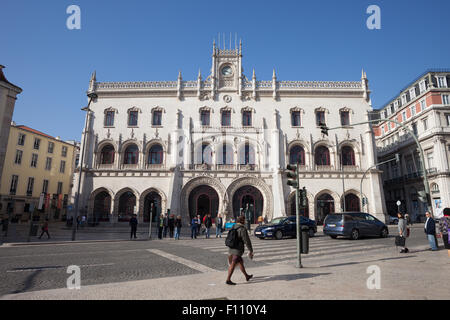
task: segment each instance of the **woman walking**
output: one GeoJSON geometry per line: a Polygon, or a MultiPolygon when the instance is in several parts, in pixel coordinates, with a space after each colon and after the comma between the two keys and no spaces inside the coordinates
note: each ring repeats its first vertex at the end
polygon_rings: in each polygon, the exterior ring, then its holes
{"type": "Polygon", "coordinates": [[[403,214],[399,212],[398,215],[398,226],[399,236],[403,238],[404,240],[404,245],[400,253],[408,253],[409,251],[407,247],[406,246],[406,239],[408,235],[407,232],[407,222],[403,214]]]}
{"type": "Polygon", "coordinates": [[[444,244],[444,248],[448,250],[448,255],[450,258],[450,244],[449,240],[450,226],[450,208],[445,208],[443,211],[443,217],[440,219],[439,224],[440,237],[442,237],[444,244]]]}
{"type": "Polygon", "coordinates": [[[181,231],[182,224],[181,217],[182,216],[178,215],[175,221],[175,240],[179,240],[180,235],[181,231]]]}
{"type": "Polygon", "coordinates": [[[42,229],[42,232],[40,236],[39,237],[40,240],[45,232],[48,238],[49,240],[50,238],[50,236],[48,230],[48,219],[46,219],[42,226],[41,231],[42,229]]]}
{"type": "Polygon", "coordinates": [[[164,220],[164,216],[162,213],[159,217],[158,221],[157,219],[158,231],[158,238],[161,239],[162,239],[163,234],[164,222],[165,218],[164,220]]]}

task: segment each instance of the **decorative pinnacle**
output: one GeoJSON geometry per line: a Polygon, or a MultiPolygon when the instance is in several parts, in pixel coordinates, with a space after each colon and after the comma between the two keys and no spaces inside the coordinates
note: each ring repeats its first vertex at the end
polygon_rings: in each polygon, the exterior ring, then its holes
{"type": "Polygon", "coordinates": [[[273,72],[273,78],[276,78],[276,72],[274,67],[273,72]]]}
{"type": "Polygon", "coordinates": [[[182,79],[181,70],[179,70],[178,79],[181,80],[182,79]]]}
{"type": "Polygon", "coordinates": [[[200,80],[201,78],[201,71],[199,68],[198,77],[200,80]]]}
{"type": "Polygon", "coordinates": [[[255,71],[255,69],[253,69],[253,74],[252,78],[256,78],[255,71]]]}

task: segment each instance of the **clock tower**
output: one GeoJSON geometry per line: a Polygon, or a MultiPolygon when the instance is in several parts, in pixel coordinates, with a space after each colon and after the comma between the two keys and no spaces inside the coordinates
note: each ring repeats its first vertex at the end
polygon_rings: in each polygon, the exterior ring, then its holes
{"type": "Polygon", "coordinates": [[[236,92],[240,97],[242,94],[242,83],[243,79],[242,70],[242,43],[240,40],[239,48],[231,49],[221,49],[216,47],[215,40],[213,44],[212,66],[211,75],[213,95],[218,92],[236,92]]]}

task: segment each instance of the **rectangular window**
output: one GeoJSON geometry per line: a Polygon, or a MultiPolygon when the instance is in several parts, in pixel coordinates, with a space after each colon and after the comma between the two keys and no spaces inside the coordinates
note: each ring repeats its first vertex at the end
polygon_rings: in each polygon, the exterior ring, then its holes
{"type": "Polygon", "coordinates": [[[394,102],[394,110],[397,110],[399,106],[399,101],[397,100],[395,101],[394,102]]]}
{"type": "Polygon", "coordinates": [[[418,133],[417,128],[417,124],[415,123],[412,124],[412,130],[413,132],[417,137],[418,133]]]}
{"type": "Polygon", "coordinates": [[[428,125],[427,120],[429,119],[426,118],[422,120],[424,130],[425,132],[428,128],[428,125]]]}
{"type": "Polygon", "coordinates": [[[426,84],[425,80],[421,80],[423,81],[420,81],[419,85],[420,93],[422,93],[426,91],[426,84]]]}
{"type": "Polygon", "coordinates": [[[346,126],[350,125],[349,112],[347,111],[342,111],[340,115],[341,115],[341,124],[342,126],[346,126]]]}
{"type": "Polygon", "coordinates": [[[51,170],[52,160],[52,158],[48,157],[46,159],[46,163],[45,170],[51,170]]]}
{"type": "Polygon", "coordinates": [[[19,133],[18,140],[18,145],[22,145],[23,146],[25,142],[25,139],[26,135],[21,133],[19,133]]]}
{"type": "Polygon", "coordinates": [[[392,104],[390,109],[390,113],[393,114],[395,113],[395,109],[393,104],[392,104]]]}
{"type": "Polygon", "coordinates": [[[316,125],[319,126],[322,124],[325,124],[325,112],[323,111],[317,111],[316,114],[316,125]]]}
{"type": "Polygon", "coordinates": [[[420,103],[421,107],[421,111],[425,110],[426,106],[426,101],[424,100],[423,99],[420,103]]]}
{"type": "Polygon", "coordinates": [[[27,191],[27,196],[32,196],[34,184],[34,178],[30,177],[28,180],[27,191]]]}
{"type": "Polygon", "coordinates": [[[10,188],[10,195],[15,195],[17,190],[18,181],[18,177],[17,175],[13,175],[12,178],[10,188]]]}
{"type": "Polygon", "coordinates": [[[252,112],[250,111],[244,111],[243,114],[243,126],[252,126],[252,112]]]}
{"type": "Polygon", "coordinates": [[[200,118],[202,127],[203,126],[209,126],[210,124],[210,111],[204,110],[202,110],[201,113],[200,118]]]}
{"type": "Polygon", "coordinates": [[[53,142],[49,142],[48,145],[48,153],[53,153],[54,149],[54,144],[53,142]]]}
{"type": "Polygon", "coordinates": [[[62,151],[61,155],[62,157],[66,157],[67,155],[68,148],[65,146],[62,147],[62,151]]]}
{"type": "Polygon", "coordinates": [[[128,126],[137,126],[138,122],[138,111],[130,111],[129,113],[128,126]]]}
{"type": "Polygon", "coordinates": [[[407,102],[407,98],[406,94],[403,94],[401,97],[402,106],[403,104],[404,106],[407,102]]]}
{"type": "Polygon", "coordinates": [[[227,110],[224,110],[222,113],[221,125],[224,126],[231,126],[231,111],[227,110]]]}
{"type": "Polygon", "coordinates": [[[64,173],[65,171],[65,167],[66,163],[65,161],[61,161],[60,166],[60,173],[64,173]]]}
{"type": "Polygon", "coordinates": [[[40,144],[40,142],[41,140],[37,138],[35,138],[34,143],[34,148],[35,150],[39,150],[40,144]]]}
{"type": "Polygon", "coordinates": [[[427,153],[427,163],[428,169],[433,168],[434,164],[433,157],[433,153],[431,152],[429,153],[427,153]]]}
{"type": "Polygon", "coordinates": [[[22,159],[23,153],[24,152],[20,150],[16,150],[15,164],[19,164],[20,166],[22,159]]]}
{"type": "Polygon", "coordinates": [[[446,78],[442,76],[438,76],[440,77],[437,77],[437,83],[439,88],[443,88],[447,87],[446,78]]]}
{"type": "Polygon", "coordinates": [[[411,115],[411,116],[415,116],[416,112],[416,108],[414,104],[413,106],[410,107],[411,115]]]}
{"type": "Polygon", "coordinates": [[[301,124],[300,111],[293,111],[291,114],[291,126],[297,127],[301,126],[301,124]]]}
{"type": "Polygon", "coordinates": [[[402,122],[405,122],[407,118],[406,115],[406,111],[403,111],[402,114],[402,122]]]}
{"type": "Polygon", "coordinates": [[[155,126],[161,126],[162,124],[162,111],[154,111],[153,114],[152,121],[152,125],[155,126]]]}
{"type": "Polygon", "coordinates": [[[447,126],[450,126],[450,114],[445,114],[446,122],[447,122],[447,126]]]}
{"type": "Polygon", "coordinates": [[[103,125],[110,127],[114,126],[114,116],[115,112],[113,111],[107,111],[105,114],[105,124],[103,125]]]}
{"type": "Polygon", "coordinates": [[[450,104],[449,95],[444,95],[443,94],[442,99],[444,105],[448,105],[450,104]]]}
{"type": "Polygon", "coordinates": [[[36,154],[32,154],[32,157],[30,166],[35,168],[37,167],[38,155],[36,154]]]}
{"type": "Polygon", "coordinates": [[[415,87],[411,88],[409,91],[411,100],[413,100],[416,96],[415,87]]]}
{"type": "Polygon", "coordinates": [[[57,190],[57,194],[62,194],[62,190],[63,184],[62,182],[58,182],[57,190]]]}
{"type": "Polygon", "coordinates": [[[43,180],[43,184],[42,193],[46,194],[47,192],[48,194],[48,189],[49,181],[47,180],[43,180]]]}

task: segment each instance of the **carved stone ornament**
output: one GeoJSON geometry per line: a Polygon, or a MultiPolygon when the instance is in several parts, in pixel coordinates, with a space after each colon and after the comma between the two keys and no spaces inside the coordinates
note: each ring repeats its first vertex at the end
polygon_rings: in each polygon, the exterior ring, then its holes
{"type": "Polygon", "coordinates": [[[252,93],[250,92],[244,92],[242,96],[242,100],[245,101],[250,101],[252,98],[252,93]]]}
{"type": "Polygon", "coordinates": [[[232,101],[232,97],[228,95],[225,95],[223,98],[223,99],[226,103],[230,103],[232,101]]]}
{"type": "Polygon", "coordinates": [[[199,99],[202,101],[209,100],[211,99],[211,95],[210,92],[202,92],[200,95],[199,99]]]}

